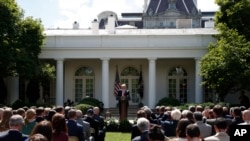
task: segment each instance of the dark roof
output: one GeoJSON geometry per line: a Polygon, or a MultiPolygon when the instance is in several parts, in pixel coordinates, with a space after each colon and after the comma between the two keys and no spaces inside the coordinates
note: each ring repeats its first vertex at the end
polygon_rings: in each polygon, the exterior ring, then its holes
{"type": "Polygon", "coordinates": [[[124,17],[142,17],[142,13],[121,13],[121,16],[124,17]]]}
{"type": "MultiPolygon", "coordinates": [[[[147,11],[148,13],[150,9],[151,10],[153,11],[153,13],[158,14],[163,12],[167,10],[169,6],[169,4],[168,0],[151,0],[148,6],[147,11]],[[159,5],[159,7],[157,6],[159,5]],[[158,10],[157,8],[158,7],[158,10]]],[[[198,12],[198,10],[193,1],[194,0],[176,0],[176,9],[179,10],[179,11],[187,14],[192,12],[193,9],[195,9],[197,14],[198,12]]]]}

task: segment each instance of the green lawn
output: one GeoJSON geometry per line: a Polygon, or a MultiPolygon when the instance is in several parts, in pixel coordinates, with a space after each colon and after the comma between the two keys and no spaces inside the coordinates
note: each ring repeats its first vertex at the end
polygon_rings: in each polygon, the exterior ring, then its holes
{"type": "Polygon", "coordinates": [[[106,132],[105,141],[131,141],[130,137],[131,139],[131,133],[127,133],[117,132],[106,132]]]}

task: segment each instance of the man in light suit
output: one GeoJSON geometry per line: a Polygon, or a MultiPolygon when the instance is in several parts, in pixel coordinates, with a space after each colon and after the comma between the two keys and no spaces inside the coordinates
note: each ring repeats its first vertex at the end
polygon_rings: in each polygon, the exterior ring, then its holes
{"type": "Polygon", "coordinates": [[[227,120],[226,122],[225,118],[217,118],[215,122],[214,127],[216,133],[215,135],[204,138],[204,141],[218,141],[216,140],[221,141],[230,141],[230,137],[226,132],[228,125],[227,120]]]}
{"type": "Polygon", "coordinates": [[[200,131],[200,137],[203,139],[204,138],[212,135],[212,126],[208,124],[203,122],[203,117],[201,112],[194,112],[193,114],[195,123],[194,124],[198,126],[200,131]]]}
{"type": "Polygon", "coordinates": [[[90,140],[94,140],[92,138],[94,137],[90,137],[91,135],[90,128],[90,124],[88,122],[84,121],[82,111],[80,110],[76,110],[76,114],[77,118],[76,117],[76,122],[83,126],[83,128],[84,136],[85,140],[89,141],[90,140]]]}
{"type": "Polygon", "coordinates": [[[122,98],[121,100],[122,96],[124,96],[126,101],[125,100],[126,108],[126,112],[125,110],[126,114],[126,118],[127,117],[129,102],[130,98],[130,94],[129,90],[127,90],[126,84],[122,84],[121,87],[121,88],[118,92],[118,94],[116,98],[117,101],[118,99],[119,113],[121,117],[121,110],[122,98]]]}

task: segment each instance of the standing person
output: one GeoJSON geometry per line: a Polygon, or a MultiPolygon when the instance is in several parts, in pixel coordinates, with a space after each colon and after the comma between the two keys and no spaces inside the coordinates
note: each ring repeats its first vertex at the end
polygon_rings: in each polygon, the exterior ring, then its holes
{"type": "Polygon", "coordinates": [[[120,119],[125,118],[127,118],[128,106],[129,106],[130,94],[129,90],[127,90],[126,84],[122,84],[121,87],[121,88],[118,92],[118,94],[116,98],[118,101],[119,111],[120,119]],[[122,115],[121,111],[123,96],[125,99],[125,108],[126,108],[124,112],[125,112],[125,117],[121,117],[121,113],[122,115]]]}
{"type": "Polygon", "coordinates": [[[246,96],[244,91],[241,91],[241,95],[240,95],[239,99],[241,106],[246,106],[244,107],[248,108],[250,104],[248,96],[246,96]]]}

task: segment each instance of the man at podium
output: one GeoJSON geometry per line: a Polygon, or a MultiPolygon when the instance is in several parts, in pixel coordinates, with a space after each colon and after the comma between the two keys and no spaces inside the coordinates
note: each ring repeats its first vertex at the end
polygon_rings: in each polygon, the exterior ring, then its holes
{"type": "Polygon", "coordinates": [[[118,100],[119,111],[120,119],[121,120],[123,120],[127,118],[128,108],[129,104],[130,96],[129,90],[127,90],[126,85],[127,84],[123,84],[122,83],[121,88],[122,89],[118,90],[118,94],[116,98],[116,100],[118,100]]]}

